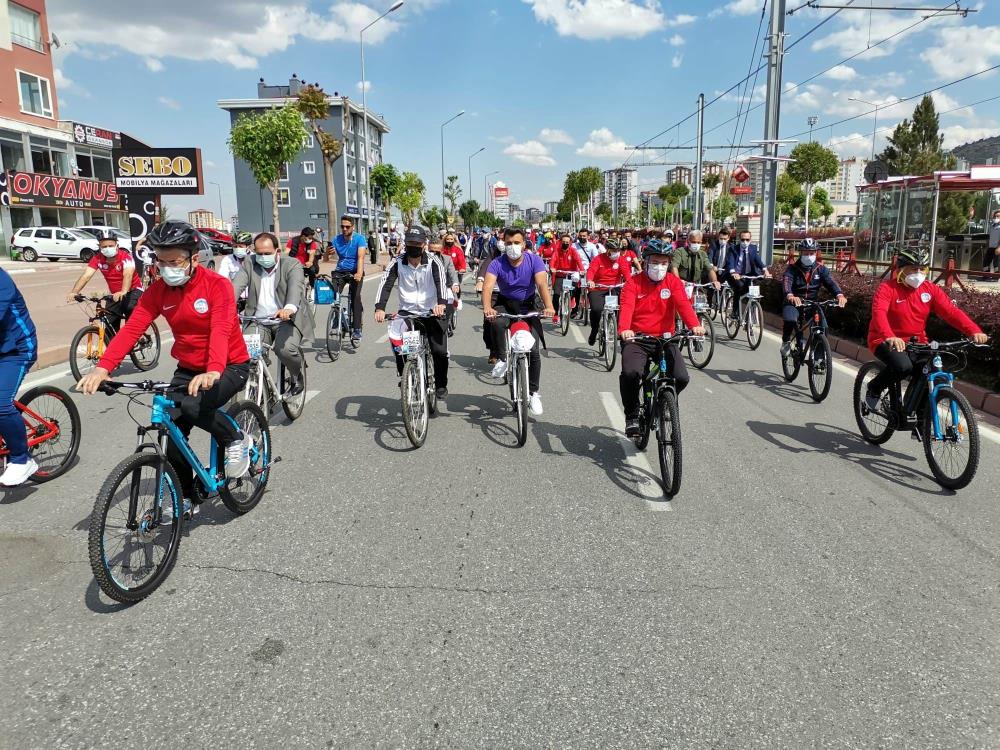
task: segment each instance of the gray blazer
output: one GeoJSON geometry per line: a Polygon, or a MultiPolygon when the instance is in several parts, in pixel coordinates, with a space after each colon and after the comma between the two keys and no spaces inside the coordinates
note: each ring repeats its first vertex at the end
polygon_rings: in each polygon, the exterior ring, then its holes
{"type": "MultiPolygon", "coordinates": [[[[290,304],[301,310],[303,299],[304,273],[302,264],[295,258],[282,255],[278,260],[275,293],[279,309],[290,304]]],[[[252,256],[248,255],[244,260],[241,268],[232,280],[237,300],[244,290],[248,290],[245,314],[249,316],[256,316],[258,297],[262,279],[266,271],[252,260],[252,256]]]]}

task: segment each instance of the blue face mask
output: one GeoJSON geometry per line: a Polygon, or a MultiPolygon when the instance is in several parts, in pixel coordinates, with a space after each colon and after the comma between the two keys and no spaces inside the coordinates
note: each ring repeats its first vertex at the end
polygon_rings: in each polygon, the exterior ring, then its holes
{"type": "Polygon", "coordinates": [[[263,268],[268,269],[273,268],[276,263],[276,254],[264,255],[260,254],[256,254],[255,257],[256,262],[263,268]]]}

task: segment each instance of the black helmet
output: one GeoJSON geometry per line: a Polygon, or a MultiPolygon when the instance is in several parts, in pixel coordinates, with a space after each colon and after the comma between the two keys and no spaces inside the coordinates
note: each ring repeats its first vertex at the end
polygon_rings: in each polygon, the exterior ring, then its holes
{"type": "Polygon", "coordinates": [[[810,237],[804,237],[798,244],[798,249],[805,251],[815,251],[818,249],[818,245],[814,239],[810,237]]]}
{"type": "Polygon", "coordinates": [[[900,250],[897,256],[897,267],[910,266],[925,267],[929,266],[929,255],[926,249],[919,247],[908,247],[900,250]]]}
{"type": "Polygon", "coordinates": [[[108,240],[118,242],[118,237],[111,228],[103,227],[96,230],[96,235],[99,242],[108,240]]]}
{"type": "Polygon", "coordinates": [[[616,237],[609,237],[605,244],[606,248],[610,251],[611,250],[617,250],[622,248],[622,242],[616,237]]]}
{"type": "Polygon", "coordinates": [[[159,248],[169,248],[186,249],[192,252],[196,251],[203,243],[203,239],[199,232],[187,222],[168,220],[157,225],[147,235],[146,242],[155,250],[159,248]]]}

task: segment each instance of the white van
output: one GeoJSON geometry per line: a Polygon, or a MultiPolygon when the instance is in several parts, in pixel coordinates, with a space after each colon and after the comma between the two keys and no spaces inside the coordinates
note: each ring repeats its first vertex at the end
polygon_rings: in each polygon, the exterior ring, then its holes
{"type": "Polygon", "coordinates": [[[16,251],[25,262],[33,262],[42,257],[54,262],[62,258],[81,260],[87,263],[93,255],[98,252],[98,240],[93,236],[80,230],[60,227],[30,227],[17,230],[12,239],[12,254],[16,251]]]}

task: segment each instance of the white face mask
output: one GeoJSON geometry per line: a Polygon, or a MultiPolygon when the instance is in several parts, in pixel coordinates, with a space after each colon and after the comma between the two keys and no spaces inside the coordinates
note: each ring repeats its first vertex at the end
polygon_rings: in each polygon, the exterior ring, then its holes
{"type": "Polygon", "coordinates": [[[505,248],[505,245],[503,241],[498,240],[496,244],[497,249],[499,252],[503,252],[505,248]]]}
{"type": "Polygon", "coordinates": [[[247,254],[247,250],[243,248],[234,248],[233,253],[234,257],[241,259],[245,258],[247,254]]]}
{"type": "Polygon", "coordinates": [[[662,264],[658,263],[656,264],[648,264],[646,271],[648,277],[655,282],[660,282],[666,277],[669,264],[662,264]]]}
{"type": "Polygon", "coordinates": [[[689,247],[692,252],[696,252],[700,251],[702,247],[702,243],[691,243],[690,242],[689,247]]]}
{"type": "Polygon", "coordinates": [[[159,272],[162,279],[168,286],[175,287],[185,284],[190,278],[188,268],[166,267],[160,267],[159,272]]]}
{"type": "Polygon", "coordinates": [[[608,251],[610,252],[608,254],[610,259],[614,260],[618,259],[620,255],[620,251],[616,250],[612,251],[608,251]]]}
{"type": "Polygon", "coordinates": [[[920,287],[926,281],[926,275],[918,272],[916,273],[907,274],[904,279],[905,284],[915,289],[920,287]]]}
{"type": "Polygon", "coordinates": [[[104,247],[100,248],[102,255],[108,258],[112,258],[116,256],[118,252],[117,246],[112,247],[104,247]]]}
{"type": "Polygon", "coordinates": [[[745,250],[749,247],[750,243],[750,242],[745,240],[741,240],[740,243],[740,247],[745,250]]]}
{"type": "Polygon", "coordinates": [[[523,255],[523,246],[519,244],[510,244],[505,247],[506,256],[511,260],[518,260],[523,255]]]}
{"type": "Polygon", "coordinates": [[[801,255],[800,258],[802,264],[807,267],[810,267],[814,265],[816,261],[816,255],[801,255]]]}

